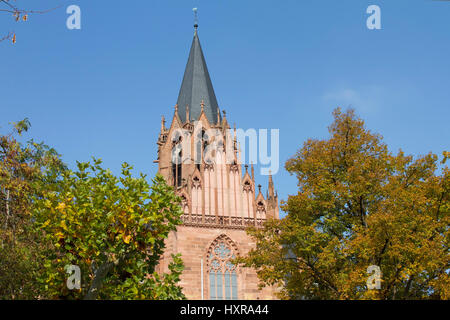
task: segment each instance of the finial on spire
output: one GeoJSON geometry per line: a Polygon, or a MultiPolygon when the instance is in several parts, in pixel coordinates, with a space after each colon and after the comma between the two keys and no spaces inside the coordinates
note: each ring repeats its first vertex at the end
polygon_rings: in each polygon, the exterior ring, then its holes
{"type": "Polygon", "coordinates": [[[162,115],[161,124],[161,132],[164,132],[165,130],[165,119],[164,115],[162,115]]]}
{"type": "Polygon", "coordinates": [[[192,9],[194,13],[194,25],[195,33],[197,33],[198,25],[198,18],[197,11],[198,13],[198,8],[194,8],[192,9]]]}
{"type": "Polygon", "coordinates": [[[270,169],[269,171],[269,175],[268,192],[268,199],[274,199],[275,195],[274,189],[274,185],[272,177],[272,173],[270,169]]]}
{"type": "Polygon", "coordinates": [[[174,106],[176,112],[177,110],[178,112],[178,104],[177,104],[174,106]]]}
{"type": "Polygon", "coordinates": [[[203,99],[201,102],[201,111],[204,112],[204,106],[205,104],[203,99]]]}
{"type": "Polygon", "coordinates": [[[255,178],[255,175],[253,161],[251,164],[251,173],[252,179],[254,182],[255,178]]]}

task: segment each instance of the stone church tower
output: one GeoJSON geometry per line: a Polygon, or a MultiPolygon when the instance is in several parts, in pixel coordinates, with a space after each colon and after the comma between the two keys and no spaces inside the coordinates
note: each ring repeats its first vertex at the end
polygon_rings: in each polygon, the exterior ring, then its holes
{"type": "Polygon", "coordinates": [[[255,270],[237,267],[229,261],[237,256],[245,254],[256,245],[247,235],[245,229],[249,226],[260,226],[268,218],[279,219],[278,197],[275,192],[272,176],[269,176],[269,183],[266,198],[262,194],[260,185],[256,188],[253,164],[250,173],[246,164],[243,171],[235,128],[231,131],[224,110],[221,115],[195,25],[195,32],[178,99],[170,127],[166,127],[164,117],[161,123],[161,131],[157,142],[158,148],[158,170],[182,198],[184,213],[182,217],[183,224],[170,234],[166,243],[166,249],[158,267],[160,272],[167,272],[172,253],[181,253],[185,266],[181,282],[185,294],[188,299],[275,299],[274,288],[258,289],[258,280],[255,270]]]}

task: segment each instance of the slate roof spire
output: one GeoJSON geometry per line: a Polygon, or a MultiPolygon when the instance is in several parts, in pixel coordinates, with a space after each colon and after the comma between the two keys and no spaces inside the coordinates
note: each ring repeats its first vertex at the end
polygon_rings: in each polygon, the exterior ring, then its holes
{"type": "Polygon", "coordinates": [[[210,77],[200,43],[197,30],[198,24],[196,20],[194,27],[195,31],[182,83],[177,102],[178,105],[183,107],[178,109],[178,113],[181,121],[184,123],[188,120],[198,120],[201,113],[201,103],[204,102],[204,112],[211,124],[216,124],[221,117],[220,113],[218,110],[218,105],[210,77]],[[189,119],[186,119],[186,106],[189,106],[189,119]]]}

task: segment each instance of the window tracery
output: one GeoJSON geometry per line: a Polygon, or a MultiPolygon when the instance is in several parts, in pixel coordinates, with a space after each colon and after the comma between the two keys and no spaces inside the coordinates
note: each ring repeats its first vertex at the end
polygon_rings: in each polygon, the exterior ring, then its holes
{"type": "Polygon", "coordinates": [[[222,235],[214,241],[208,251],[208,257],[207,255],[208,265],[209,291],[211,300],[223,300],[238,299],[238,284],[237,267],[230,261],[236,258],[237,250],[235,244],[227,236],[222,235]]]}

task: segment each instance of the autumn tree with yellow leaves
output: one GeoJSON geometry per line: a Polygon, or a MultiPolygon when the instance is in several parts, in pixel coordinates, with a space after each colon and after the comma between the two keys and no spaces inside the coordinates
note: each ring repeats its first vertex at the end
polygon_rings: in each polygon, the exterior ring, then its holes
{"type": "Polygon", "coordinates": [[[66,166],[61,160],[59,154],[52,148],[42,143],[38,143],[32,140],[25,143],[20,142],[25,132],[29,130],[31,125],[28,118],[13,124],[13,129],[8,133],[0,136],[0,299],[31,299],[40,296],[39,285],[34,281],[41,268],[40,252],[45,244],[41,243],[33,230],[33,221],[31,217],[33,198],[44,196],[48,187],[56,183],[62,172],[66,170],[66,166]]]}
{"type": "Polygon", "coordinates": [[[256,241],[256,248],[239,261],[244,265],[255,268],[263,285],[275,285],[280,287],[280,297],[284,299],[450,299],[449,212],[449,168],[444,164],[450,155],[446,151],[440,164],[437,156],[431,153],[415,158],[399,151],[396,155],[389,151],[381,136],[365,128],[363,120],[357,117],[352,109],[344,112],[337,108],[334,112],[334,122],[329,128],[330,137],[325,140],[309,139],[303,146],[285,165],[286,169],[298,178],[298,192],[281,205],[287,215],[284,219],[268,221],[263,229],[250,229],[249,233],[256,241]],[[368,266],[378,266],[381,271],[381,289],[368,289],[368,266]]]}

